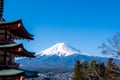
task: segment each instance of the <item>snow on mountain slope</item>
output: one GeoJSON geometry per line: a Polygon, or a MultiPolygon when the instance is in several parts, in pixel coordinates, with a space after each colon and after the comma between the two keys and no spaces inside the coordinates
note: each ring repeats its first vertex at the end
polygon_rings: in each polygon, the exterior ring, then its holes
{"type": "Polygon", "coordinates": [[[43,55],[48,56],[56,55],[61,56],[69,56],[75,54],[89,55],[87,54],[82,52],[64,43],[58,43],[49,48],[40,52],[41,53],[35,54],[38,56],[45,56],[43,55]]]}

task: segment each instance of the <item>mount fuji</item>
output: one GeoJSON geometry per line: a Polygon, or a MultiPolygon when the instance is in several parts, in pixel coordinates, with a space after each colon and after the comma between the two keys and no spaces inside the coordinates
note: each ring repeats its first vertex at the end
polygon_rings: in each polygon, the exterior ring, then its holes
{"type": "MultiPolygon", "coordinates": [[[[56,44],[51,47],[47,49],[37,53],[36,56],[36,58],[30,59],[27,58],[16,60],[16,62],[20,63],[20,68],[28,70],[37,71],[41,72],[51,70],[63,70],[63,71],[67,70],[67,71],[71,69],[73,70],[76,60],[84,61],[85,60],[89,62],[94,59],[95,60],[99,60],[106,63],[107,62],[107,58],[99,57],[91,56],[88,54],[72,47],[67,44],[63,43],[58,43],[56,44]]],[[[118,63],[120,61],[118,60],[114,60],[118,63]]]]}
{"type": "Polygon", "coordinates": [[[58,43],[49,48],[45,50],[40,52],[41,53],[36,54],[36,56],[49,56],[56,55],[60,57],[64,57],[77,54],[87,55],[89,54],[84,53],[79,50],[76,49],[72,47],[67,44],[63,43],[58,43]]]}

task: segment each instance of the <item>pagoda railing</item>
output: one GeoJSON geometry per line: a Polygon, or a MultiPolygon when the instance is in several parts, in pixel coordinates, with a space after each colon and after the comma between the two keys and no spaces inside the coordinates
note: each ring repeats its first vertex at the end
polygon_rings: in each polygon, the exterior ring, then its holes
{"type": "Polygon", "coordinates": [[[10,62],[9,61],[8,66],[19,67],[19,63],[10,62]]]}
{"type": "Polygon", "coordinates": [[[15,67],[15,68],[19,67],[19,63],[11,63],[9,64],[0,64],[0,67],[15,67]]]}
{"type": "Polygon", "coordinates": [[[12,43],[16,43],[13,41],[0,41],[0,44],[12,43]]]}

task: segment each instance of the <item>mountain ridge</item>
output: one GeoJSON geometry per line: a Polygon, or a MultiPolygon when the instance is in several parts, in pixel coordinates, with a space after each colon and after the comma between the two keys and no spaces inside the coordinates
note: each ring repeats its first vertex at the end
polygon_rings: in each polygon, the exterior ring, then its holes
{"type": "MultiPolygon", "coordinates": [[[[91,60],[100,60],[102,62],[107,63],[107,59],[109,58],[100,57],[92,56],[87,55],[89,54],[85,55],[87,54],[82,52],[81,51],[74,48],[65,44],[66,43],[58,43],[56,46],[56,44],[49,48],[40,52],[41,53],[36,54],[36,58],[30,59],[27,58],[16,60],[16,62],[21,64],[20,67],[20,68],[28,70],[39,71],[41,72],[41,69],[43,72],[43,68],[46,72],[46,69],[51,71],[52,70],[62,70],[64,71],[66,69],[71,69],[73,70],[76,60],[84,61],[85,59],[87,62],[91,62],[91,60]],[[60,54],[57,53],[59,52],[60,54]],[[64,53],[66,52],[67,54],[64,53]],[[50,53],[47,53],[48,52],[50,53]]],[[[120,60],[115,59],[115,62],[120,64],[120,60]]]]}

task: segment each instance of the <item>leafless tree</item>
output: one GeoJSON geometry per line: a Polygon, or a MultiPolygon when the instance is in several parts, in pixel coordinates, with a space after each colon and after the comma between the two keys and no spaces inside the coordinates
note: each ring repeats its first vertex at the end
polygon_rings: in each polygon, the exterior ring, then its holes
{"type": "Polygon", "coordinates": [[[110,54],[114,56],[115,57],[120,57],[120,33],[116,32],[117,33],[113,35],[115,36],[111,37],[113,38],[107,39],[107,43],[102,43],[102,45],[97,48],[99,48],[103,50],[101,52],[104,54],[110,54]]]}

